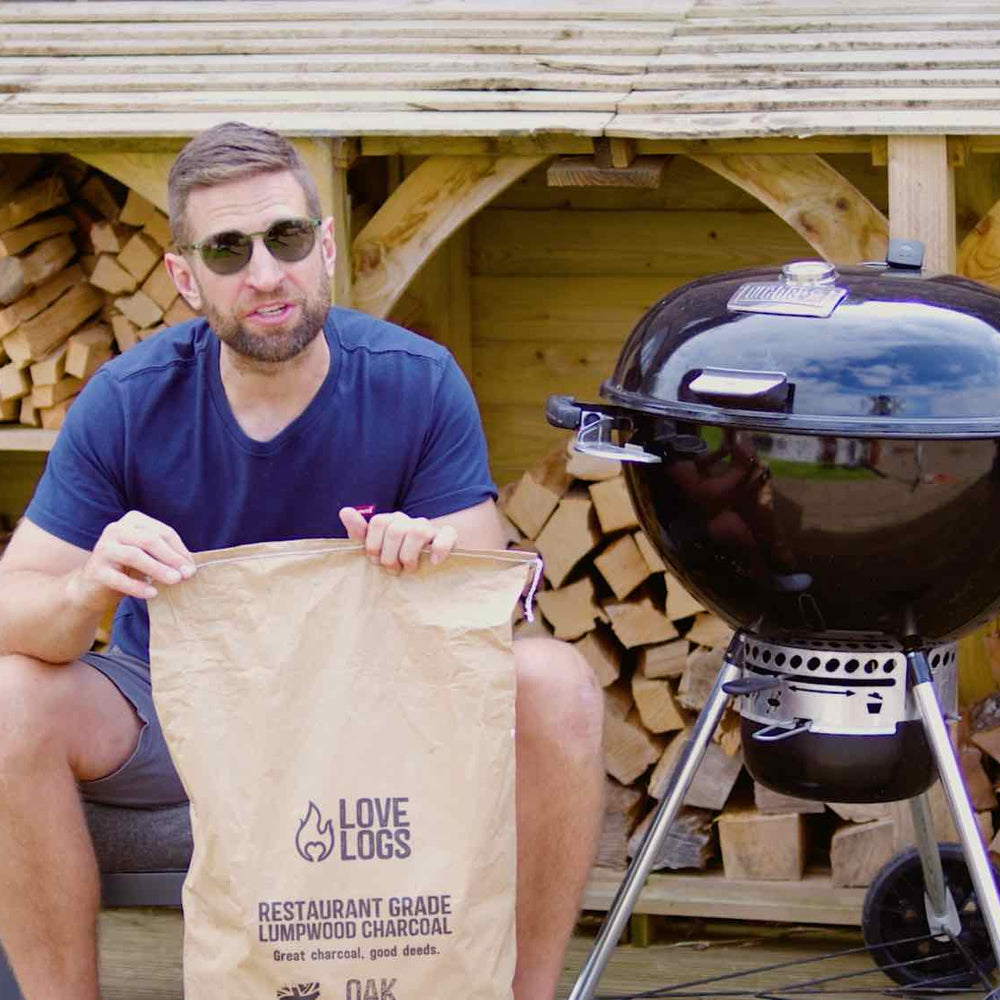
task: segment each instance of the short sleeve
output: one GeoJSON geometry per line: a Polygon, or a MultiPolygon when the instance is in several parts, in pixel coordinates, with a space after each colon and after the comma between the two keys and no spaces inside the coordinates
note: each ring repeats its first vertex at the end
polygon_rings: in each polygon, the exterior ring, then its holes
{"type": "Polygon", "coordinates": [[[398,508],[411,516],[438,517],[471,507],[498,494],[489,472],[486,442],[476,401],[468,381],[452,357],[448,355],[433,399],[429,423],[425,434],[419,462],[398,508]]]}
{"type": "Polygon", "coordinates": [[[103,372],[97,372],[69,409],[25,515],[32,523],[65,541],[88,550],[93,548],[107,524],[121,517],[125,512],[124,466],[125,428],[124,412],[115,381],[103,372]]]}

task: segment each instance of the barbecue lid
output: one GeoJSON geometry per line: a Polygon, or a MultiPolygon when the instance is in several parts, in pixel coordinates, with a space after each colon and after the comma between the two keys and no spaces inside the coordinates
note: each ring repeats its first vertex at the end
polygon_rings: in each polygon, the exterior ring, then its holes
{"type": "Polygon", "coordinates": [[[1000,435],[1000,291],[953,275],[924,276],[918,268],[884,264],[837,268],[823,261],[798,261],[779,267],[749,269],[698,279],[665,296],[644,315],[624,345],[613,376],[602,384],[601,397],[620,407],[701,423],[836,435],[910,437],[990,437],[1000,435]]]}

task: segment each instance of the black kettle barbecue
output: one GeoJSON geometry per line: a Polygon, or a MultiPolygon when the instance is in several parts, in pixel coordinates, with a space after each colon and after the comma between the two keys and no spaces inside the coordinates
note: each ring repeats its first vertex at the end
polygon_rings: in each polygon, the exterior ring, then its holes
{"type": "MultiPolygon", "coordinates": [[[[625,343],[614,372],[600,387],[601,403],[550,396],[548,422],[577,432],[576,449],[623,462],[628,489],[645,532],[684,586],[736,630],[719,676],[570,1000],[589,998],[628,917],[730,695],[737,698],[748,770],[759,782],[787,794],[828,801],[911,801],[926,888],[928,925],[946,941],[973,934],[956,912],[933,836],[925,793],[940,774],[976,891],[981,967],[994,968],[1000,951],[1000,902],[949,741],[944,716],[954,710],[957,669],[954,638],[1000,611],[1000,292],[952,275],[924,275],[920,243],[893,240],[885,262],[838,268],[819,260],[701,278],[670,293],[646,312],[625,343]]],[[[898,950],[876,957],[891,977],[914,982],[896,969],[898,950]]],[[[866,937],[883,940],[880,916],[865,909],[866,937]]]]}

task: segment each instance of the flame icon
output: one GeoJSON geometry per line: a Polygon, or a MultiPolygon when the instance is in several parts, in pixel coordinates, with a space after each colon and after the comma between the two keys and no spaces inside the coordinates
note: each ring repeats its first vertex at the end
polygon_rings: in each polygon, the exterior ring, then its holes
{"type": "Polygon", "coordinates": [[[335,839],[332,821],[324,821],[321,813],[314,803],[310,800],[308,812],[301,822],[296,837],[296,848],[301,857],[308,862],[322,862],[333,852],[335,839]]]}

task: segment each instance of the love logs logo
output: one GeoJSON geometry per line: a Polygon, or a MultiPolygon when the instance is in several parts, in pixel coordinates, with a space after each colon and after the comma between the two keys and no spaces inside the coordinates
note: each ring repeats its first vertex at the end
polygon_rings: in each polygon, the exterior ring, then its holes
{"type": "Polygon", "coordinates": [[[307,811],[300,821],[295,839],[296,850],[300,857],[310,863],[323,862],[335,855],[343,862],[400,859],[411,855],[411,826],[408,811],[410,800],[406,797],[373,797],[353,799],[341,798],[337,800],[337,816],[339,823],[336,829],[332,819],[326,819],[317,805],[310,799],[307,811]]]}

